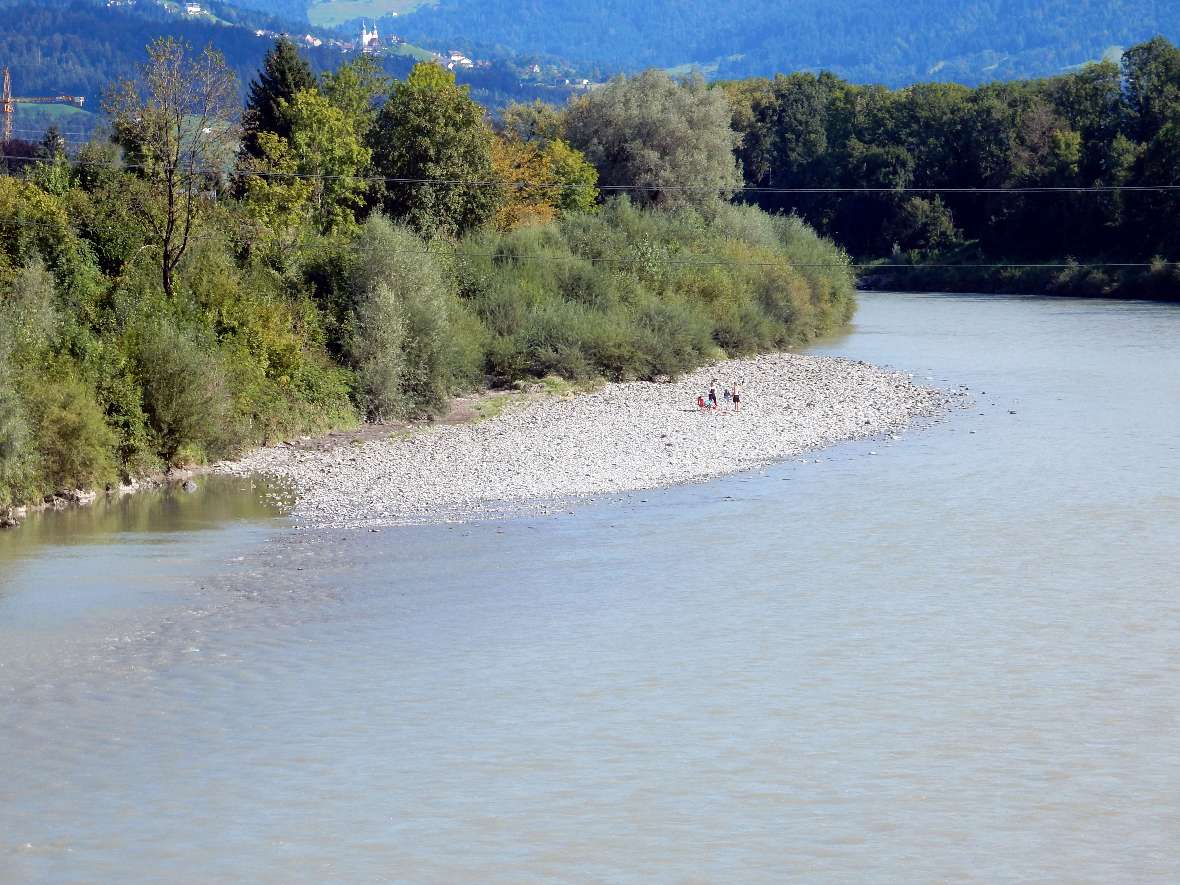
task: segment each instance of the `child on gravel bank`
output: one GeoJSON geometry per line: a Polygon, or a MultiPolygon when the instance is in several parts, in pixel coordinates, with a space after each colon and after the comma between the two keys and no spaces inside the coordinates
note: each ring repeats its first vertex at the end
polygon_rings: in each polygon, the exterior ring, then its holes
{"type": "MultiPolygon", "coordinates": [[[[698,396],[695,403],[700,411],[717,411],[719,407],[719,400],[717,392],[718,384],[717,379],[713,379],[705,396],[698,396]]],[[[724,388],[723,397],[726,411],[731,406],[734,411],[741,411],[741,397],[739,385],[735,382],[724,388]]]]}

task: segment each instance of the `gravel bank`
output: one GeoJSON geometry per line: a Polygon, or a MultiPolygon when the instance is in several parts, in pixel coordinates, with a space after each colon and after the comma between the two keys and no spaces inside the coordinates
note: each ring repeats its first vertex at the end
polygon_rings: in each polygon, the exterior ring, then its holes
{"type": "Polygon", "coordinates": [[[841,441],[898,432],[916,418],[931,416],[947,407],[951,394],[914,385],[907,375],[848,360],[781,353],[709,366],[671,383],[638,382],[607,385],[593,394],[536,399],[488,420],[473,424],[428,427],[409,435],[317,452],[282,446],[261,449],[238,461],[216,465],[217,472],[240,474],[258,471],[288,481],[297,493],[294,518],[309,527],[409,524],[482,518],[536,508],[565,499],[692,482],[761,465],[841,441]],[[701,412],[694,404],[712,377],[741,384],[742,411],[701,412]]]}

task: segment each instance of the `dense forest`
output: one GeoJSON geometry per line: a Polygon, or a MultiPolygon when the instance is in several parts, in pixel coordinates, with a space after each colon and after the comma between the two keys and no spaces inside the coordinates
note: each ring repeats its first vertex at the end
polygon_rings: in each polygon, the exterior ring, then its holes
{"type": "MultiPolygon", "coordinates": [[[[755,188],[877,189],[872,193],[749,193],[747,197],[770,212],[795,212],[859,257],[870,259],[891,256],[899,263],[954,263],[1079,261],[1138,262],[1180,258],[1180,232],[1174,222],[1180,215],[1180,50],[1161,37],[1128,49],[1120,64],[1102,62],[1056,78],[990,84],[974,89],[949,84],[922,84],[898,90],[854,85],[828,74],[801,74],[720,84],[733,104],[746,183],[755,188]],[[1018,191],[1043,188],[1118,188],[1105,191],[1018,191]],[[1151,190],[1152,185],[1176,187],[1176,191],[1151,190]]],[[[992,288],[1174,294],[1179,287],[1175,271],[1162,264],[1154,271],[1067,268],[1065,274],[1031,270],[986,274],[969,268],[905,275],[907,285],[992,288]]]]}
{"type": "MultiPolygon", "coordinates": [[[[850,82],[902,85],[929,80],[970,84],[1059,73],[1160,33],[1180,39],[1178,22],[1160,0],[1097,2],[974,0],[970,4],[933,0],[884,7],[866,0],[804,1],[796,4],[671,2],[574,4],[512,0],[445,0],[410,14],[382,20],[380,29],[437,49],[464,48],[493,67],[458,74],[483,104],[497,109],[509,100],[553,97],[520,77],[523,63],[550,62],[593,79],[650,66],[697,65],[711,77],[730,79],[795,71],[829,71],[850,82]]],[[[11,69],[18,95],[81,94],[94,104],[104,88],[133,65],[143,44],[168,34],[195,45],[215,44],[244,83],[260,63],[269,42],[254,36],[255,28],[298,34],[308,27],[304,0],[209,0],[204,4],[219,20],[180,16],[149,0],[118,8],[93,0],[0,0],[10,24],[0,36],[0,61],[11,69]]],[[[342,60],[341,52],[323,46],[306,54],[316,72],[335,66],[342,60]]],[[[406,75],[411,62],[394,56],[386,62],[390,75],[406,75]]]]}
{"type": "Polygon", "coordinates": [[[382,23],[411,39],[470,47],[485,55],[491,52],[520,54],[544,53],[621,70],[696,64],[723,78],[773,75],[777,72],[827,70],[855,82],[900,85],[931,79],[974,84],[1005,78],[1051,75],[1158,34],[1180,39],[1174,3],[1163,0],[914,0],[908,3],[882,3],[875,0],[741,0],[649,0],[645,2],[548,0],[442,0],[382,23]]]}
{"type": "Polygon", "coordinates": [[[0,508],[106,485],[164,468],[220,458],[265,441],[373,420],[437,414],[457,391],[545,376],[660,379],[723,356],[802,343],[845,324],[853,309],[854,278],[845,254],[797,218],[729,202],[740,182],[731,109],[723,91],[653,73],[590,93],[566,114],[544,104],[510,106],[497,127],[448,70],[426,63],[394,81],[366,56],[319,75],[287,41],[277,43],[248,87],[244,114],[236,75],[219,53],[163,40],[152,44],[148,64],[105,96],[111,134],[70,153],[55,131],[22,149],[41,159],[9,159],[0,178],[0,508]],[[629,196],[602,196],[599,180],[644,182],[629,196]]]}

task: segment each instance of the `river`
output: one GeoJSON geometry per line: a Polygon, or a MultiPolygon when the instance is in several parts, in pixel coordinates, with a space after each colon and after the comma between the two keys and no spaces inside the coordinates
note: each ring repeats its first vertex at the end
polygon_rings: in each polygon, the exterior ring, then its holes
{"type": "Polygon", "coordinates": [[[292,531],[264,490],[239,481],[208,484],[195,496],[151,494],[72,514],[49,514],[0,539],[0,880],[7,882],[592,882],[972,881],[1176,882],[1180,865],[1180,306],[1093,300],[866,294],[851,332],[812,350],[894,366],[935,384],[970,387],[976,405],[899,439],[847,444],[806,459],[709,483],[590,502],[556,518],[329,534],[292,531]]]}

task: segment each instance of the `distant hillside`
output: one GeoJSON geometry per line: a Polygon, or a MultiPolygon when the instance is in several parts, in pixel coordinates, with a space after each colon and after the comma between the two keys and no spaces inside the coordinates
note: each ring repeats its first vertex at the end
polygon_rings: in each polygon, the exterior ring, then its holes
{"type": "MultiPolygon", "coordinates": [[[[83,139],[99,124],[102,92],[118,78],[131,75],[146,58],[146,45],[160,36],[175,36],[198,48],[211,44],[222,52],[237,74],[243,91],[256,73],[273,38],[255,36],[255,30],[302,32],[306,27],[274,18],[267,12],[226,5],[216,0],[200,0],[202,6],[215,12],[218,21],[206,17],[194,18],[176,14],[149,0],[139,0],[130,6],[107,7],[102,0],[0,0],[0,12],[8,23],[0,33],[0,67],[9,67],[15,96],[81,95],[85,98],[84,112],[60,106],[18,105],[15,112],[14,136],[36,140],[48,124],[55,123],[73,140],[83,139]]],[[[460,81],[470,86],[474,97],[491,109],[511,100],[530,100],[559,94],[535,84],[522,84],[514,67],[498,62],[476,70],[459,72],[460,81]]],[[[316,72],[334,68],[349,55],[327,45],[302,50],[316,72]]],[[[390,54],[381,59],[386,71],[394,77],[404,77],[416,61],[411,47],[404,55],[390,54]]],[[[297,0],[255,0],[260,4],[269,2],[273,10],[290,9],[297,0]]]]}
{"type": "Polygon", "coordinates": [[[478,51],[557,56],[579,63],[629,69],[696,64],[726,78],[825,68],[855,81],[900,84],[935,78],[967,83],[1055,73],[1158,34],[1180,39],[1176,0],[910,0],[904,3],[879,0],[560,0],[441,0],[437,4],[386,20],[382,26],[425,45],[453,45],[478,51]]]}
{"type": "MultiPolygon", "coordinates": [[[[83,0],[10,0],[0,3],[0,13],[4,13],[8,24],[0,33],[0,65],[10,68],[14,94],[27,96],[66,93],[85,96],[87,110],[97,111],[104,88],[115,79],[133,74],[136,66],[146,60],[145,46],[158,36],[173,35],[199,48],[211,43],[223,52],[244,83],[253,76],[272,41],[254,36],[253,27],[265,24],[280,26],[276,21],[244,19],[238,27],[170,14],[156,4],[141,0],[132,7],[108,7],[83,0]]],[[[315,67],[333,65],[340,54],[323,48],[308,55],[315,67]]],[[[235,10],[218,11],[225,15],[233,15],[235,10]]]]}
{"type": "MultiPolygon", "coordinates": [[[[306,12],[307,18],[316,26],[329,27],[361,19],[375,20],[390,15],[400,15],[423,5],[423,0],[311,0],[306,12]]],[[[265,4],[270,0],[241,0],[256,7],[260,4],[265,4]]]]}

